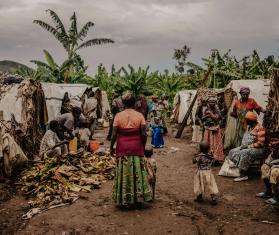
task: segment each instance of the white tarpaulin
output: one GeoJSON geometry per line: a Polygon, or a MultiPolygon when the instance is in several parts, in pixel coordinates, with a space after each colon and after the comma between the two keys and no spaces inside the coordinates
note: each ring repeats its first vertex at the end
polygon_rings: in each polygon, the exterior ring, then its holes
{"type": "Polygon", "coordinates": [[[21,122],[22,103],[22,99],[21,98],[17,98],[19,84],[13,84],[10,89],[9,89],[4,93],[6,94],[2,94],[2,97],[0,101],[0,110],[4,111],[3,112],[3,118],[6,122],[7,121],[11,120],[11,114],[14,114],[15,117],[18,122],[21,122]]]}
{"type": "MultiPolygon", "coordinates": [[[[42,83],[43,88],[46,99],[49,120],[53,120],[56,116],[60,114],[61,104],[62,106],[62,100],[66,92],[68,92],[69,96],[69,97],[74,104],[72,105],[76,106],[81,107],[81,102],[79,101],[81,97],[87,88],[90,88],[90,86],[85,84],[64,84],[46,83],[42,83]]],[[[110,111],[110,107],[108,99],[106,92],[102,91],[102,116],[104,117],[107,111],[110,111]]],[[[93,88],[94,91],[98,89],[99,88],[93,88]]]]}
{"type": "Polygon", "coordinates": [[[53,120],[56,116],[60,114],[61,104],[62,106],[62,100],[66,92],[68,92],[69,96],[69,97],[72,101],[76,99],[75,105],[77,106],[81,106],[81,104],[78,99],[82,96],[86,89],[90,87],[90,86],[83,84],[64,84],[46,83],[42,83],[43,90],[45,95],[48,113],[49,120],[53,120]]]}
{"type": "MultiPolygon", "coordinates": [[[[179,92],[178,92],[175,97],[174,100],[174,105],[175,107],[178,103],[179,105],[179,111],[178,120],[177,120],[179,124],[182,123],[183,120],[188,110],[195,95],[197,91],[195,90],[183,90],[179,92]]],[[[192,113],[193,116],[195,113],[196,107],[194,107],[192,113]]],[[[190,117],[188,121],[192,119],[190,117]]]]}
{"type": "MultiPolygon", "coordinates": [[[[80,106],[81,104],[79,99],[87,88],[90,88],[90,86],[83,84],[64,84],[46,83],[42,83],[43,90],[45,95],[49,120],[55,119],[54,118],[61,113],[60,112],[63,97],[67,91],[72,102],[75,102],[75,105],[80,106]]],[[[2,97],[0,101],[0,110],[3,110],[3,118],[7,121],[11,119],[11,114],[14,114],[17,121],[21,123],[22,99],[17,97],[19,84],[13,84],[10,89],[8,89],[2,97]]],[[[109,103],[106,92],[102,91],[102,116],[105,116],[105,112],[110,111],[109,103]]],[[[97,90],[99,88],[93,88],[93,90],[97,90]]]]}
{"type": "MultiPolygon", "coordinates": [[[[255,99],[258,104],[265,108],[267,104],[269,91],[270,87],[270,80],[234,80],[230,82],[226,88],[227,89],[231,88],[232,89],[238,94],[238,98],[240,98],[239,91],[241,87],[249,87],[251,91],[250,97],[255,99]]],[[[236,120],[232,117],[230,116],[230,112],[231,114],[233,108],[234,102],[233,102],[229,110],[227,121],[227,124],[225,132],[225,140],[224,147],[227,148],[231,147],[231,145],[235,137],[236,131],[235,133],[236,127],[236,120]]],[[[261,122],[263,118],[263,114],[262,113],[259,118],[261,122]]]]}

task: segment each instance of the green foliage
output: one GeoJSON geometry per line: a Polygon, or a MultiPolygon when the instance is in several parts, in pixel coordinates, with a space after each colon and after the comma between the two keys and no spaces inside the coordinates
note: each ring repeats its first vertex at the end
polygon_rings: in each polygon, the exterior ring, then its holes
{"type": "Polygon", "coordinates": [[[262,60],[256,50],[250,55],[245,57],[238,62],[235,57],[231,55],[231,50],[229,50],[225,53],[221,55],[220,51],[215,49],[211,51],[211,54],[206,58],[202,58],[204,65],[202,66],[189,62],[187,62],[188,70],[188,75],[192,75],[191,76],[193,80],[197,80],[201,79],[201,74],[203,74],[211,68],[212,71],[207,82],[207,86],[213,88],[222,88],[226,86],[231,80],[248,79],[267,79],[271,76],[273,68],[278,67],[279,63],[272,55],[262,60]]]}
{"type": "Polygon", "coordinates": [[[37,70],[32,74],[26,74],[26,76],[39,80],[46,82],[65,83],[63,82],[72,83],[88,83],[92,79],[85,73],[86,69],[82,60],[79,55],[75,55],[72,59],[65,60],[60,66],[56,63],[53,57],[48,51],[44,50],[45,62],[37,60],[30,61],[36,65],[37,65],[37,70]]]}
{"type": "Polygon", "coordinates": [[[186,60],[188,57],[191,51],[191,48],[186,45],[185,45],[181,48],[183,49],[175,49],[174,52],[173,59],[177,60],[176,61],[175,69],[181,74],[185,72],[186,60]]]}
{"type": "Polygon", "coordinates": [[[84,42],[84,41],[87,36],[90,29],[94,27],[94,23],[90,21],[85,24],[79,31],[78,26],[77,18],[75,13],[71,16],[70,21],[70,25],[67,30],[62,21],[56,13],[52,10],[45,11],[49,14],[54,25],[51,25],[43,21],[39,20],[34,20],[33,22],[52,34],[58,41],[63,47],[67,51],[68,57],[62,65],[58,65],[48,51],[44,50],[45,58],[46,62],[35,60],[30,61],[37,65],[37,73],[36,78],[46,82],[69,83],[87,83],[91,84],[93,79],[86,74],[87,66],[84,65],[84,61],[78,54],[78,50],[88,47],[96,45],[100,45],[114,42],[112,39],[104,38],[90,39],[84,42]]]}
{"type": "Polygon", "coordinates": [[[171,101],[177,92],[188,87],[186,87],[185,79],[179,75],[175,74],[171,74],[167,71],[161,75],[159,72],[149,72],[149,67],[143,68],[140,67],[136,69],[129,64],[127,69],[123,67],[117,71],[113,65],[110,74],[103,65],[100,65],[96,74],[91,84],[92,85],[100,87],[102,90],[106,90],[111,100],[114,95],[119,95],[128,90],[133,92],[133,94],[137,97],[143,94],[149,96],[155,94],[159,96],[165,95],[169,97],[171,101]]]}
{"type": "Polygon", "coordinates": [[[87,36],[90,28],[94,27],[94,23],[90,21],[85,24],[79,32],[77,18],[75,13],[71,16],[70,21],[70,26],[67,31],[62,21],[57,14],[52,10],[48,10],[46,11],[50,16],[54,25],[54,26],[40,20],[34,20],[33,22],[52,34],[60,43],[66,51],[68,55],[68,60],[74,58],[77,53],[77,51],[83,48],[92,46],[96,45],[100,45],[110,43],[114,43],[114,41],[110,39],[106,38],[100,38],[87,40],[86,42],[83,42],[87,36]]]}
{"type": "Polygon", "coordinates": [[[43,80],[41,79],[44,74],[44,71],[40,69],[34,70],[29,69],[29,68],[22,67],[18,69],[15,72],[15,74],[17,74],[21,76],[21,77],[34,79],[35,80],[43,80]]]}

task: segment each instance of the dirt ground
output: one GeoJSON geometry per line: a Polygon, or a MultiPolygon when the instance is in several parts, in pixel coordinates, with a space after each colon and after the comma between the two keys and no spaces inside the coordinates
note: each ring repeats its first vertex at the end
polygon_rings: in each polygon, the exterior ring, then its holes
{"type": "Polygon", "coordinates": [[[255,194],[263,190],[263,184],[259,178],[252,179],[246,182],[235,183],[230,179],[217,176],[218,168],[214,169],[220,192],[220,203],[216,206],[211,206],[209,201],[199,204],[193,202],[193,179],[195,168],[191,160],[196,149],[185,140],[178,140],[171,138],[167,138],[167,145],[165,149],[156,151],[156,158],[158,167],[156,199],[151,208],[131,211],[122,211],[116,208],[111,199],[112,182],[104,183],[102,188],[91,193],[82,194],[82,198],[70,206],[51,210],[36,216],[29,221],[20,220],[27,203],[22,197],[16,196],[4,203],[0,204],[0,230],[4,234],[125,234],[250,234],[279,234],[279,210],[268,205],[256,198],[255,194]],[[171,151],[171,147],[179,148],[178,152],[171,151]]]}

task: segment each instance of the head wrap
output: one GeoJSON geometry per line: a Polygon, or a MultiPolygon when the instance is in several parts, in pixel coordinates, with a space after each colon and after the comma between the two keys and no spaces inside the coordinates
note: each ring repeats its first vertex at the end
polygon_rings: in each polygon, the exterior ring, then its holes
{"type": "Polygon", "coordinates": [[[240,90],[240,92],[238,93],[243,94],[250,94],[250,88],[248,87],[241,87],[240,90]]]}
{"type": "Polygon", "coordinates": [[[125,100],[128,100],[132,98],[133,96],[132,92],[131,91],[127,91],[123,93],[122,98],[123,102],[125,100]]]}
{"type": "Polygon", "coordinates": [[[246,117],[245,115],[246,120],[253,121],[257,121],[257,115],[253,112],[249,112],[251,111],[247,112],[246,117]]]}

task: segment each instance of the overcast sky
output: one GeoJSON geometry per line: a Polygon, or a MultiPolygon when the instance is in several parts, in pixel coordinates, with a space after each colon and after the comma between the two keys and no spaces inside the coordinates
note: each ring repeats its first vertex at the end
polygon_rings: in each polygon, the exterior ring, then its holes
{"type": "Polygon", "coordinates": [[[99,63],[109,66],[113,63],[117,65],[150,65],[153,70],[157,69],[161,70],[173,68],[172,54],[174,48],[178,48],[186,44],[192,48],[191,60],[199,62],[201,57],[207,55],[212,48],[226,49],[231,48],[234,54],[241,56],[250,52],[255,48],[264,56],[271,54],[279,55],[279,0],[0,0],[0,60],[7,59],[21,62],[30,65],[29,60],[34,59],[42,59],[42,50],[47,49],[53,54],[56,60],[61,62],[66,55],[62,48],[53,37],[38,26],[31,22],[35,19],[49,20],[46,9],[54,9],[66,23],[74,10],[77,14],[79,24],[83,24],[90,20],[96,23],[96,27],[90,32],[89,37],[108,37],[113,39],[116,43],[112,45],[85,49],[81,51],[92,73],[99,63]]]}

